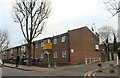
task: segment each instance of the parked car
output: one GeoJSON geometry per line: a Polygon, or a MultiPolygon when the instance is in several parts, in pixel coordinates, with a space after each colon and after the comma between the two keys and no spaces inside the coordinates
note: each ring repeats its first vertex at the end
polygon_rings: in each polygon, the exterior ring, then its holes
{"type": "Polygon", "coordinates": [[[3,64],[3,62],[1,58],[0,61],[0,68],[3,64]]]}

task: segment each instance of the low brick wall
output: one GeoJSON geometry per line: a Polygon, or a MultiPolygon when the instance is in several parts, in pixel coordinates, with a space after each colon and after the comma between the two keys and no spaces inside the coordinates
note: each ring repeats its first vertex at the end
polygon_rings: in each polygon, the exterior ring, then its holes
{"type": "MultiPolygon", "coordinates": [[[[67,66],[72,64],[69,62],[56,63],[51,63],[52,62],[49,63],[45,62],[47,63],[38,62],[34,61],[32,62],[33,66],[44,67],[48,67],[49,64],[51,66],[49,67],[54,67],[55,64],[57,65],[55,66],[67,66]]],[[[4,61],[5,63],[16,64],[16,60],[14,59],[4,59],[4,61]]],[[[22,65],[22,61],[20,59],[20,65],[22,65]]]]}
{"type": "MultiPolygon", "coordinates": [[[[35,66],[44,67],[48,67],[49,64],[50,64],[51,67],[54,67],[55,63],[48,63],[37,62],[33,62],[34,67],[35,66]]],[[[71,65],[69,62],[67,63],[56,63],[57,66],[64,66],[71,65]]]]}

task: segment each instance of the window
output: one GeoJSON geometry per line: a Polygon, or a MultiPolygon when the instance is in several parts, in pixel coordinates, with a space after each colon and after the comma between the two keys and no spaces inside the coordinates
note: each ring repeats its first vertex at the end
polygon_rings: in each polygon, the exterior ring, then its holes
{"type": "Polygon", "coordinates": [[[10,54],[13,54],[13,49],[11,49],[10,54]]]}
{"type": "Polygon", "coordinates": [[[46,43],[50,43],[51,40],[50,39],[46,40],[49,42],[46,43]]]}
{"type": "Polygon", "coordinates": [[[41,59],[45,58],[44,57],[42,53],[41,55],[41,59]]]}
{"type": "Polygon", "coordinates": [[[38,48],[38,42],[36,42],[36,48],[38,48]]]}
{"type": "Polygon", "coordinates": [[[44,45],[44,41],[41,42],[41,47],[45,46],[44,45]]]}
{"type": "Polygon", "coordinates": [[[65,42],[65,36],[62,36],[62,42],[65,42]]]}
{"type": "Polygon", "coordinates": [[[57,58],[57,52],[54,52],[54,58],[57,58]]]}
{"type": "Polygon", "coordinates": [[[3,52],[3,55],[5,55],[5,52],[3,52]]]}
{"type": "Polygon", "coordinates": [[[23,46],[22,45],[21,50],[25,52],[25,46],[23,46]]]}
{"type": "Polygon", "coordinates": [[[32,43],[31,46],[32,50],[34,47],[34,45],[32,43]]]}
{"type": "Polygon", "coordinates": [[[57,38],[54,38],[54,44],[57,44],[57,38]]]}
{"type": "Polygon", "coordinates": [[[95,45],[95,50],[98,51],[99,49],[99,45],[95,45]]]}
{"type": "Polygon", "coordinates": [[[66,51],[62,51],[62,58],[66,58],[66,51]]]}

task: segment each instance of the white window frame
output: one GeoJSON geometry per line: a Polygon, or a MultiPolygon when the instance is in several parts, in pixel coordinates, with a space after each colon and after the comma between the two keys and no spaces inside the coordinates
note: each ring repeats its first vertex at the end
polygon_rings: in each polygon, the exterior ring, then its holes
{"type": "Polygon", "coordinates": [[[25,50],[26,46],[22,46],[21,49],[21,51],[25,52],[25,50]]]}
{"type": "Polygon", "coordinates": [[[62,36],[62,38],[61,42],[65,42],[66,40],[66,36],[64,36],[66,35],[62,36]]]}
{"type": "Polygon", "coordinates": [[[99,45],[97,43],[95,46],[95,50],[99,50],[99,45]]]}
{"type": "Polygon", "coordinates": [[[36,42],[36,48],[38,48],[38,44],[40,43],[36,42]]]}
{"type": "Polygon", "coordinates": [[[58,57],[58,53],[56,52],[54,52],[54,58],[57,58],[58,57]]]}
{"type": "Polygon", "coordinates": [[[57,44],[57,38],[54,38],[54,44],[57,44]]]}
{"type": "Polygon", "coordinates": [[[32,51],[34,47],[34,46],[32,43],[31,45],[32,51]]]}
{"type": "Polygon", "coordinates": [[[49,39],[48,38],[47,43],[50,43],[52,41],[49,39]]]}
{"type": "Polygon", "coordinates": [[[45,46],[44,45],[44,41],[41,42],[41,47],[45,46]]]}
{"type": "Polygon", "coordinates": [[[66,58],[67,56],[67,55],[66,51],[62,51],[62,58],[66,58]]]}
{"type": "Polygon", "coordinates": [[[42,60],[44,58],[44,54],[41,54],[40,57],[42,60]]]}
{"type": "Polygon", "coordinates": [[[11,49],[10,54],[13,54],[13,49],[11,49]]]}

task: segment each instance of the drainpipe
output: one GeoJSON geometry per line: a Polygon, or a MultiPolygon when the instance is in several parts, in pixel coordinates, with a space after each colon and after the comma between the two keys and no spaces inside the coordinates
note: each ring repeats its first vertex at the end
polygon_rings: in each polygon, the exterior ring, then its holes
{"type": "Polygon", "coordinates": [[[69,31],[67,32],[68,40],[68,47],[69,59],[68,61],[71,62],[71,59],[70,52],[71,54],[70,49],[70,40],[69,31]]]}

